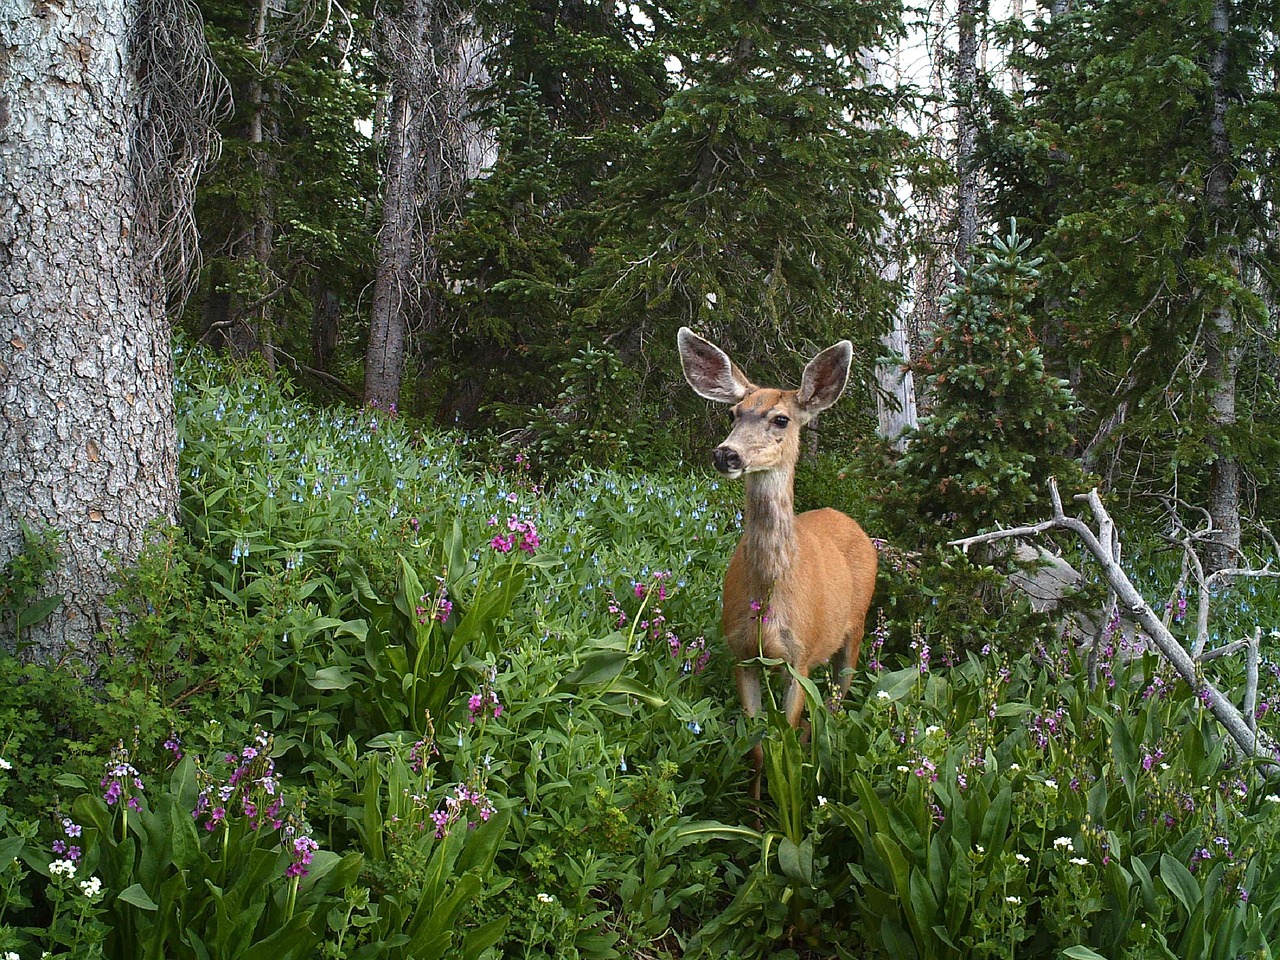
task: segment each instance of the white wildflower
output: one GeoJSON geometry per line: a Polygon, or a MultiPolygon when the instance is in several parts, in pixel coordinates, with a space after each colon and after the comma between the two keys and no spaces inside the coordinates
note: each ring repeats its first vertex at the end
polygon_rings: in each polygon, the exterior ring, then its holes
{"type": "Polygon", "coordinates": [[[0,771],[7,771],[12,770],[12,763],[6,759],[0,756],[0,771]]]}
{"type": "Polygon", "coordinates": [[[1044,781],[1044,785],[1051,790],[1057,790],[1058,786],[1056,779],[1047,779],[1044,781]]]}
{"type": "Polygon", "coordinates": [[[1072,857],[1069,862],[1074,865],[1081,866],[1089,865],[1090,861],[1086,858],[1080,857],[1072,857]]]}
{"type": "Polygon", "coordinates": [[[96,898],[101,892],[102,886],[101,880],[96,877],[90,877],[88,880],[80,881],[79,886],[85,897],[91,900],[96,898]]]}
{"type": "Polygon", "coordinates": [[[1022,901],[1020,897],[1016,896],[1005,896],[1005,902],[1012,904],[1020,904],[1022,901]]]}
{"type": "Polygon", "coordinates": [[[978,843],[975,847],[977,853],[981,854],[985,854],[985,847],[978,843]]]}
{"type": "Polygon", "coordinates": [[[70,860],[60,859],[52,862],[49,866],[50,873],[54,875],[64,875],[70,878],[74,877],[76,870],[76,866],[74,862],[70,860]]]}
{"type": "Polygon", "coordinates": [[[819,807],[823,807],[827,805],[828,800],[825,796],[819,795],[817,798],[817,802],[819,807]]]}
{"type": "Polygon", "coordinates": [[[877,699],[882,700],[890,700],[892,699],[891,695],[888,691],[884,690],[880,690],[877,694],[877,699]]]}
{"type": "Polygon", "coordinates": [[[541,891],[537,896],[537,898],[541,903],[550,904],[557,902],[555,896],[541,891]]]}
{"type": "Polygon", "coordinates": [[[898,773],[909,773],[910,769],[908,766],[899,764],[896,769],[898,773]]]}
{"type": "Polygon", "coordinates": [[[925,736],[928,737],[932,736],[937,733],[942,729],[936,725],[929,725],[925,731],[925,736]]]}
{"type": "Polygon", "coordinates": [[[1030,857],[1026,855],[1021,853],[1015,854],[1015,859],[1021,864],[1025,865],[1030,863],[1030,857]]]}
{"type": "Polygon", "coordinates": [[[1276,803],[1280,803],[1280,795],[1274,794],[1270,794],[1265,797],[1266,802],[1276,803]]]}
{"type": "Polygon", "coordinates": [[[1066,850],[1068,852],[1074,852],[1073,840],[1070,837],[1062,836],[1054,839],[1054,844],[1055,848],[1066,850]]]}

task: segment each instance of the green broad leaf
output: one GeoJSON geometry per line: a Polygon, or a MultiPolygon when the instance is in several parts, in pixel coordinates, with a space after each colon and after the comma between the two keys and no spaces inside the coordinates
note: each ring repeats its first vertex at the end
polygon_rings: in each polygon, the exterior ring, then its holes
{"type": "Polygon", "coordinates": [[[562,683],[580,686],[609,683],[617,679],[628,661],[628,654],[624,651],[602,651],[587,657],[578,667],[563,678],[562,683]]]}
{"type": "Polygon", "coordinates": [[[887,693],[889,701],[896,702],[906,697],[913,689],[920,678],[918,667],[909,667],[881,676],[871,691],[869,696],[874,699],[882,692],[887,693]]]}
{"type": "Polygon", "coordinates": [[[797,883],[812,887],[813,879],[813,855],[812,840],[806,839],[798,844],[785,835],[778,845],[778,858],[779,866],[786,877],[797,883]]]}
{"type": "Polygon", "coordinates": [[[216,592],[226,599],[238,608],[244,609],[246,605],[244,598],[232,591],[221,583],[216,580],[211,580],[210,584],[216,592]]]}
{"type": "Polygon", "coordinates": [[[1178,860],[1166,853],[1161,856],[1159,877],[1180,902],[1189,914],[1193,914],[1202,900],[1201,891],[1198,883],[1187,867],[1178,860]]]}
{"type": "Polygon", "coordinates": [[[1126,775],[1131,774],[1134,768],[1139,764],[1140,752],[1129,731],[1128,720],[1126,716],[1120,715],[1112,718],[1111,728],[1112,744],[1112,750],[1118,761],[1123,764],[1126,769],[1121,769],[1121,773],[1126,775]]]}
{"type": "Polygon", "coordinates": [[[17,859],[24,845],[24,839],[19,836],[11,836],[0,839],[0,863],[8,864],[17,859]]]}
{"type": "Polygon", "coordinates": [[[64,600],[64,594],[55,594],[37,601],[18,612],[16,620],[16,629],[20,631],[41,622],[50,616],[64,600]]]}
{"type": "Polygon", "coordinates": [[[1063,950],[1061,956],[1075,960],[1109,960],[1104,956],[1099,954],[1088,947],[1083,945],[1076,945],[1063,950]]]}
{"type": "Polygon", "coordinates": [[[143,910],[148,911],[155,911],[159,909],[159,905],[152,900],[140,883],[135,883],[119,893],[117,899],[143,910]]]}
{"type": "Polygon", "coordinates": [[[308,678],[307,682],[312,688],[320,690],[343,690],[355,683],[355,679],[344,673],[340,667],[331,666],[318,669],[313,677],[308,678]]]}
{"type": "Polygon", "coordinates": [[[357,619],[355,620],[343,621],[335,628],[335,636],[342,636],[347,635],[355,638],[361,642],[365,642],[368,635],[369,626],[367,621],[363,619],[357,619]]]}
{"type": "Polygon", "coordinates": [[[888,949],[888,954],[898,960],[917,960],[919,955],[912,937],[894,920],[886,917],[882,923],[880,933],[885,945],[888,949]]]}
{"type": "Polygon", "coordinates": [[[747,840],[760,843],[764,835],[759,831],[743,825],[733,825],[711,820],[703,820],[682,824],[675,829],[675,836],[682,845],[694,842],[705,842],[711,840],[747,840]]]}
{"type": "Polygon", "coordinates": [[[425,592],[421,582],[415,570],[405,559],[402,555],[397,555],[400,573],[398,580],[398,587],[394,600],[395,606],[405,618],[411,622],[416,621],[416,608],[425,592]]]}
{"type": "Polygon", "coordinates": [[[996,717],[1002,717],[1019,716],[1028,714],[1034,712],[1036,708],[1033,704],[1022,702],[1007,702],[999,705],[996,710],[996,717]]]}
{"type": "Polygon", "coordinates": [[[993,855],[1004,849],[1010,822],[1012,806],[1012,787],[1006,784],[996,796],[984,815],[978,841],[993,855]]]}
{"type": "Polygon", "coordinates": [[[506,917],[500,917],[470,931],[465,935],[460,951],[457,956],[459,960],[475,960],[496,944],[505,932],[510,918],[506,917]]]}
{"type": "Polygon", "coordinates": [[[622,694],[638,699],[652,707],[665,707],[669,701],[644,684],[627,677],[618,676],[606,687],[604,692],[622,694]]]}

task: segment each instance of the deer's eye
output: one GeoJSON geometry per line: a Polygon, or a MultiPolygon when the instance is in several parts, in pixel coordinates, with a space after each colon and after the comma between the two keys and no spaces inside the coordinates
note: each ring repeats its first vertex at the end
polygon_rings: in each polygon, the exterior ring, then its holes
{"type": "Polygon", "coordinates": [[[778,415],[773,417],[771,422],[777,427],[782,428],[787,427],[790,421],[790,418],[784,415],[778,415]]]}

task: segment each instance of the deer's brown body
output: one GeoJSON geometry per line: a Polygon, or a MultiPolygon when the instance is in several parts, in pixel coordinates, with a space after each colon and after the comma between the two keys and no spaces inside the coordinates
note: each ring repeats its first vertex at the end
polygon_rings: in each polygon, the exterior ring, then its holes
{"type": "MultiPolygon", "coordinates": [[[[852,348],[846,340],[824,351],[806,367],[800,390],[779,390],[755,386],[720,349],[682,327],[678,340],[685,375],[693,389],[703,397],[733,405],[735,428],[712,456],[718,469],[728,477],[745,477],[744,534],[729,565],[723,589],[722,628],[728,645],[739,662],[735,674],[744,712],[754,717],[762,707],[760,667],[748,661],[761,656],[785,660],[799,676],[807,677],[812,667],[830,662],[842,695],[847,692],[857,660],[874,589],[878,557],[872,541],[855,521],[838,511],[826,508],[795,515],[793,487],[802,425],[838,399],[847,380],[852,348]]],[[[798,683],[789,682],[783,705],[791,725],[799,725],[806,701],[798,683]]],[[[758,797],[763,756],[758,745],[751,753],[756,772],[753,793],[758,797]]]]}

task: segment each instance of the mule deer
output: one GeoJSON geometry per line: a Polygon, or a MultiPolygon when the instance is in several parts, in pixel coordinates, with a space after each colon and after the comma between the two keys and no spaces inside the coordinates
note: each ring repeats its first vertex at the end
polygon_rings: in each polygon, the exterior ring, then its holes
{"type": "MultiPolygon", "coordinates": [[[[802,678],[815,666],[830,661],[842,697],[847,693],[857,661],[876,578],[878,555],[869,537],[855,521],[834,509],[822,508],[795,515],[793,487],[802,426],[837,401],[846,384],[853,351],[847,339],[820,352],[805,368],[799,390],[766,389],[753,384],[720,348],[682,327],[677,340],[685,377],[695,392],[706,399],[733,405],[734,426],[727,439],[712,452],[715,468],[730,479],[745,477],[744,531],[724,578],[721,629],[737,661],[736,682],[745,714],[755,717],[761,708],[761,677],[759,664],[746,662],[761,656],[785,661],[802,678]]],[[[806,705],[803,690],[793,677],[786,688],[784,707],[789,724],[798,727],[806,705]]],[[[763,752],[758,743],[752,750],[753,796],[759,799],[763,752]]]]}

